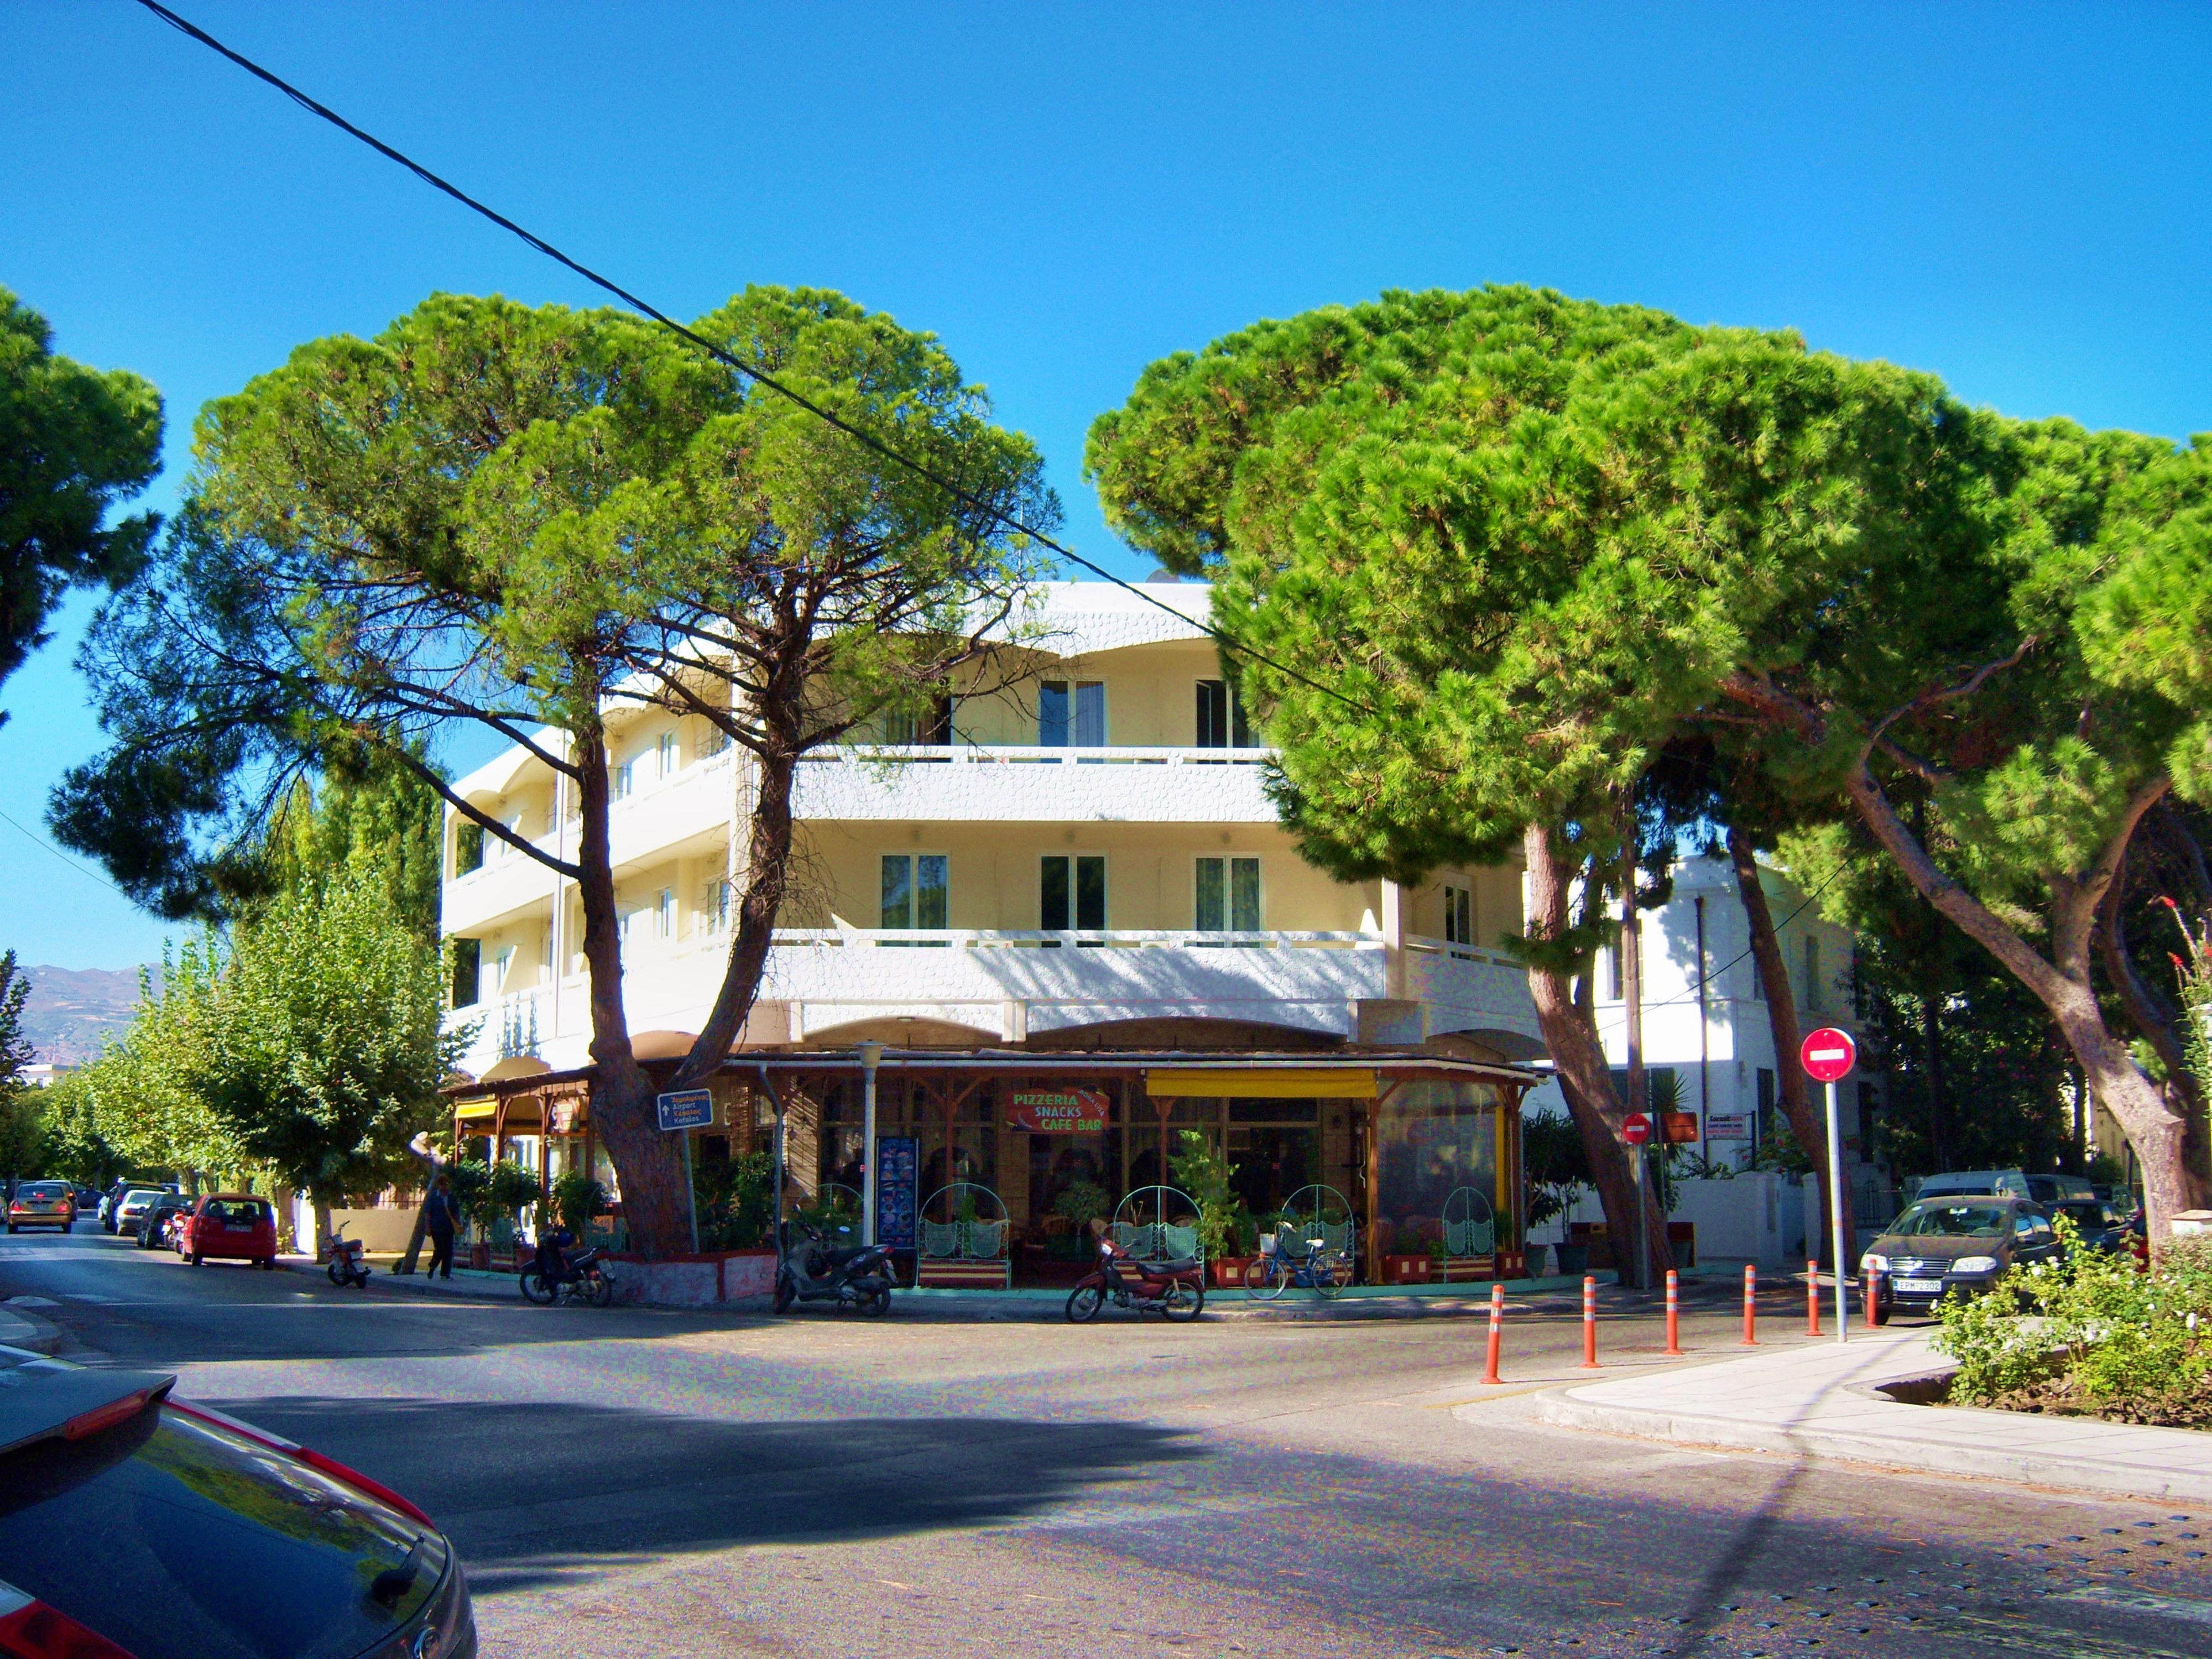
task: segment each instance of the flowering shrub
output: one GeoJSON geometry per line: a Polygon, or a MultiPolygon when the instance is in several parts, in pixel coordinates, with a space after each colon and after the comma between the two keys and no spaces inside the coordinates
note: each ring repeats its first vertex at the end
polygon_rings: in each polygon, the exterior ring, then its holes
{"type": "Polygon", "coordinates": [[[2130,1256],[2083,1249],[2071,1222],[2062,1215],[2054,1222],[2068,1248],[2063,1260],[2012,1268],[1984,1297],[1947,1300],[1937,1308],[1942,1328],[1934,1345],[1960,1362],[1951,1396],[1957,1404],[1994,1404],[2021,1409],[2090,1413],[2131,1421],[2212,1426],[2212,1238],[2175,1239],[2153,1272],[2141,1272],[2130,1256]]]}

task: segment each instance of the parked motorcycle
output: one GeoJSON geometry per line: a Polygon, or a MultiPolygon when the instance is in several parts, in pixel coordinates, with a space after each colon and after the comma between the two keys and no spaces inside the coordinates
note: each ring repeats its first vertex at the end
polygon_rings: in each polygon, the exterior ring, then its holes
{"type": "MultiPolygon", "coordinates": [[[[889,1311],[894,1279],[889,1249],[885,1247],[832,1243],[822,1231],[806,1224],[786,1223],[773,1304],[775,1313],[784,1314],[797,1302],[830,1301],[878,1316],[889,1311]]],[[[836,1234],[849,1240],[852,1229],[840,1226],[836,1234]]]]}
{"type": "Polygon", "coordinates": [[[545,1306],[562,1300],[585,1301],[598,1308],[611,1305],[615,1285],[603,1262],[604,1249],[592,1247],[571,1258],[563,1255],[561,1247],[568,1236],[562,1233],[541,1238],[535,1261],[520,1275],[520,1289],[526,1300],[545,1306]]]}
{"type": "Polygon", "coordinates": [[[1066,1318],[1072,1322],[1090,1322],[1109,1298],[1116,1307],[1143,1312],[1158,1312],[1171,1321],[1186,1322],[1200,1316],[1205,1298],[1201,1263],[1192,1259],[1156,1262],[1139,1261],[1107,1236],[1100,1237],[1097,1267],[1075,1285],[1066,1304],[1066,1318]]]}
{"type": "Polygon", "coordinates": [[[344,1223],[340,1223],[334,1230],[331,1245],[330,1257],[326,1271],[331,1283],[339,1287],[366,1287],[371,1272],[362,1263],[363,1245],[361,1241],[344,1238],[343,1234],[344,1223]]]}

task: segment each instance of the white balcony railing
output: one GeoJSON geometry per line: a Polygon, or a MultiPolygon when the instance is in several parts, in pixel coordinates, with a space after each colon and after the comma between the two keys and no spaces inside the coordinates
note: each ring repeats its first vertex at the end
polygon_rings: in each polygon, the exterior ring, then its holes
{"type": "Polygon", "coordinates": [[[802,758],[805,763],[890,766],[934,764],[969,765],[1260,765],[1274,757],[1273,749],[1163,746],[957,745],[844,745],[813,750],[802,758]]]}
{"type": "Polygon", "coordinates": [[[1303,931],[1231,932],[1179,930],[779,929],[773,935],[774,945],[818,949],[945,948],[968,950],[1079,948],[1145,949],[1346,950],[1381,951],[1385,947],[1380,936],[1354,932],[1303,931]]]}

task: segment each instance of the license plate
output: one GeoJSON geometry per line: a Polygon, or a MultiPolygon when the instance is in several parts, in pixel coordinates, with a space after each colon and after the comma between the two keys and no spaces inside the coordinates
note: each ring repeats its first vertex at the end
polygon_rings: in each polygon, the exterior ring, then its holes
{"type": "Polygon", "coordinates": [[[1907,1294],[1938,1294],[1942,1290],[1942,1280],[1939,1279],[1899,1279],[1896,1283],[1897,1291],[1907,1294]]]}
{"type": "Polygon", "coordinates": [[[226,1224],[226,1232],[235,1234],[249,1234],[255,1231],[252,1224],[239,1224],[234,1223],[226,1224]]]}

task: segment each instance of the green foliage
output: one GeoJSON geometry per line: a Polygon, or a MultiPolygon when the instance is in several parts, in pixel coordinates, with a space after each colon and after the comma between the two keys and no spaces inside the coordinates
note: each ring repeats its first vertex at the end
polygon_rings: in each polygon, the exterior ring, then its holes
{"type": "Polygon", "coordinates": [[[153,386],[125,370],[100,372],[53,353],[48,323],[0,287],[0,684],[4,682],[46,638],[44,626],[69,589],[96,583],[117,584],[134,573],[160,520],[150,513],[106,523],[112,508],[142,490],[159,472],[163,407],[153,386]]]}
{"type": "Polygon", "coordinates": [[[1777,1112],[1770,1133],[1762,1136],[1753,1164],[1758,1170],[1802,1176],[1811,1175],[1815,1168],[1810,1153],[1800,1143],[1786,1117],[1777,1112]]]}
{"type": "Polygon", "coordinates": [[[1073,1222],[1080,1229],[1094,1219],[1103,1218],[1110,1213],[1113,1203],[1104,1188],[1093,1182],[1079,1181],[1071,1183],[1054,1200],[1053,1212],[1073,1222]]]}
{"type": "Polygon", "coordinates": [[[1181,1150],[1170,1156],[1170,1165],[1174,1181],[1196,1201],[1200,1210],[1198,1228],[1201,1251],[1210,1259],[1229,1255],[1250,1223],[1248,1210],[1231,1186],[1231,1170],[1224,1155],[1215,1147],[1212,1139],[1202,1131],[1187,1128],[1180,1131],[1181,1150]]]}
{"type": "Polygon", "coordinates": [[[451,1162],[446,1167],[450,1191],[456,1211],[474,1231],[481,1231],[488,1227],[497,1209],[489,1193],[490,1168],[483,1159],[462,1159],[451,1162]]]}
{"type": "Polygon", "coordinates": [[[552,1182],[550,1194],[553,1212],[561,1224],[579,1239],[584,1237],[592,1218],[608,1209],[609,1197],[605,1185],[582,1170],[568,1170],[552,1182]]]}
{"type": "Polygon", "coordinates": [[[1528,1189],[1528,1225],[1532,1229],[1566,1214],[1581,1194],[1593,1184],[1584,1143],[1571,1120],[1559,1114],[1545,1109],[1522,1121],[1522,1159],[1528,1189]]]}
{"type": "Polygon", "coordinates": [[[482,1194],[487,1220],[495,1218],[516,1218],[523,1209],[540,1202],[541,1186],[537,1173],[512,1160],[502,1159],[490,1164],[482,1194]]]}
{"type": "Polygon", "coordinates": [[[773,1243],[775,1213],[775,1169],[772,1152],[764,1148],[742,1157],[720,1161],[702,1161],[694,1166],[694,1187],[701,1248],[705,1250],[745,1249],[773,1243]]]}
{"type": "Polygon", "coordinates": [[[140,1000],[124,1037],[106,1042],[100,1056],[71,1079],[72,1093],[81,1097],[91,1129],[128,1169],[242,1174],[252,1162],[234,1125],[223,1119],[198,1086],[195,1068],[201,1063],[217,1018],[218,982],[226,961],[219,941],[210,933],[166,951],[159,978],[142,971],[140,1000]]]}
{"type": "Polygon", "coordinates": [[[1988,1295],[1969,1300],[1947,1299],[1938,1309],[1942,1328],[1935,1346],[1960,1362],[1952,1396],[1960,1404],[2009,1404],[2032,1409],[2083,1412],[2141,1422],[2181,1422],[2212,1426],[2212,1238],[2176,1239],[2156,1268],[2142,1273],[2130,1256],[2081,1249],[2071,1220],[2062,1216],[2055,1222],[2068,1248],[2063,1260],[2014,1267],[1988,1295]]]}
{"type": "Polygon", "coordinates": [[[235,932],[234,954],[207,1004],[200,1042],[182,1066],[185,1083],[250,1158],[322,1203],[373,1190],[404,1172],[407,1139],[438,1119],[437,1087],[452,1066],[460,1039],[444,1031],[439,952],[410,927],[384,884],[372,876],[348,872],[285,896],[235,932]]]}

